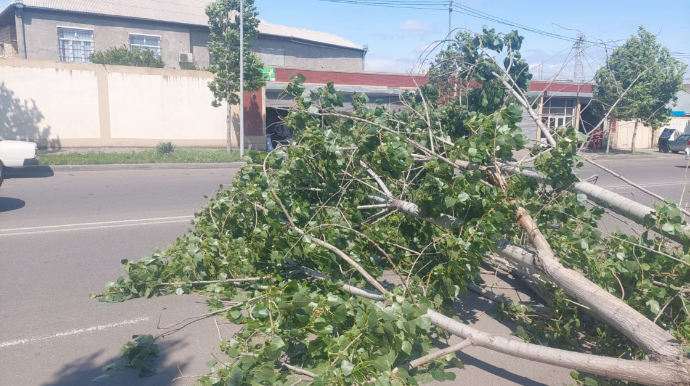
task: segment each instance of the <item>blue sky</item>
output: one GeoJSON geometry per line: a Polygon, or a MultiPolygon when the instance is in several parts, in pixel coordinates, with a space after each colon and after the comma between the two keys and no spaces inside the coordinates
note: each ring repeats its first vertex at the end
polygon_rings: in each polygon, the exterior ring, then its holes
{"type": "MultiPolygon", "coordinates": [[[[255,0],[262,19],[272,23],[327,32],[341,36],[359,45],[368,45],[369,49],[366,59],[366,69],[370,71],[401,72],[410,70],[428,45],[445,37],[448,29],[448,11],[388,8],[350,4],[341,4],[317,0],[255,0]]],[[[577,29],[587,34],[588,40],[616,41],[620,43],[636,32],[640,23],[658,36],[658,40],[675,52],[690,53],[690,0],[657,0],[653,1],[633,0],[581,0],[576,2],[523,0],[519,1],[465,0],[458,3],[485,13],[531,27],[575,38],[577,29]]],[[[573,43],[520,30],[525,39],[522,50],[523,56],[533,67],[535,78],[549,78],[557,75],[561,78],[571,79],[573,74],[573,61],[564,66],[573,43]]],[[[453,12],[452,21],[453,28],[465,28],[479,32],[484,24],[499,31],[507,32],[513,28],[453,12]]],[[[604,60],[604,49],[594,47],[587,50],[583,62],[586,77],[591,77],[604,60]]],[[[681,60],[690,64],[690,55],[681,60]]],[[[6,5],[9,0],[0,0],[0,5],[6,5]]],[[[426,0],[433,4],[441,0],[426,0]]]]}
{"type": "MultiPolygon", "coordinates": [[[[448,11],[388,8],[348,4],[339,4],[316,0],[255,0],[261,17],[268,22],[323,31],[339,35],[360,45],[366,44],[370,47],[366,60],[367,71],[407,71],[427,46],[436,40],[445,38],[448,28],[448,11]]],[[[460,3],[476,10],[531,27],[575,38],[578,29],[587,34],[588,39],[623,40],[636,33],[638,25],[642,24],[649,30],[658,35],[658,40],[675,52],[690,53],[690,0],[657,0],[653,1],[631,0],[581,0],[576,2],[523,0],[518,1],[465,0],[460,3]]],[[[538,67],[532,68],[536,78],[547,78],[557,74],[567,59],[572,43],[521,30],[525,38],[522,53],[529,63],[536,65],[545,61],[541,72],[538,67]]],[[[452,27],[480,31],[484,24],[505,32],[513,28],[453,12],[452,27]]],[[[586,51],[583,63],[586,76],[592,76],[605,57],[604,49],[591,48],[586,51]]],[[[572,62],[563,69],[560,78],[573,78],[572,62]]],[[[683,62],[690,63],[686,57],[683,62]]]]}

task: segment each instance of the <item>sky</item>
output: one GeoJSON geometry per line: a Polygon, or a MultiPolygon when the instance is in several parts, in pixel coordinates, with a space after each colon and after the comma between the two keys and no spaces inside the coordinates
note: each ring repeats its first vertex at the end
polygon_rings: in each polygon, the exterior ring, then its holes
{"type": "MultiPolygon", "coordinates": [[[[366,71],[401,72],[418,71],[420,57],[431,44],[448,36],[449,7],[436,5],[446,0],[381,0],[373,2],[393,3],[397,7],[407,4],[426,3],[416,9],[381,7],[353,4],[363,0],[276,0],[254,0],[261,18],[271,23],[332,33],[369,48],[365,62],[366,71]],[[444,8],[443,11],[425,8],[444,8]]],[[[576,2],[556,1],[457,0],[453,2],[507,21],[575,39],[579,31],[586,34],[587,40],[607,42],[610,47],[621,44],[642,25],[657,36],[658,40],[673,52],[684,53],[683,62],[690,64],[690,0],[580,0],[576,2]]],[[[545,36],[517,28],[525,38],[521,52],[529,64],[535,79],[573,79],[574,63],[572,56],[572,42],[545,36]]],[[[513,27],[454,12],[452,16],[452,28],[481,32],[483,24],[499,32],[510,32],[513,27]]],[[[595,72],[604,62],[606,50],[597,46],[587,48],[582,56],[585,79],[591,80],[595,72]]],[[[0,5],[4,7],[10,1],[0,0],[0,5]]],[[[690,78],[690,71],[685,76],[690,78]]]]}
{"type": "MultiPolygon", "coordinates": [[[[345,0],[350,3],[336,3],[319,0],[255,0],[261,18],[269,22],[327,32],[341,36],[359,45],[369,45],[365,66],[367,71],[404,72],[411,70],[429,44],[446,37],[448,30],[448,10],[401,9],[350,4],[359,0],[345,0]]],[[[689,54],[681,60],[690,65],[690,1],[686,0],[622,0],[543,1],[529,0],[515,1],[467,0],[455,2],[487,14],[537,29],[575,38],[579,30],[587,35],[587,40],[623,43],[632,34],[636,34],[639,25],[658,35],[657,39],[672,51],[689,54]]],[[[521,52],[532,68],[535,79],[557,77],[564,79],[573,79],[573,59],[563,68],[564,63],[568,60],[573,43],[517,29],[525,38],[521,52]]],[[[485,24],[499,32],[508,32],[514,28],[454,12],[452,16],[452,28],[465,28],[479,33],[485,24]]],[[[596,70],[605,62],[606,50],[592,46],[585,51],[582,59],[585,77],[591,80],[596,70]]],[[[417,3],[421,1],[397,0],[396,4],[417,3]]],[[[431,9],[436,0],[427,0],[431,9]]]]}

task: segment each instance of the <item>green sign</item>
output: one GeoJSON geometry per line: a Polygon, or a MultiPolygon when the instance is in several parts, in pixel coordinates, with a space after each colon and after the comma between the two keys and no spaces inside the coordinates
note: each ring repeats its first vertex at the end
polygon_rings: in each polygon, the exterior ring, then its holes
{"type": "Polygon", "coordinates": [[[275,81],[275,68],[265,67],[263,69],[263,76],[265,81],[275,81]]]}

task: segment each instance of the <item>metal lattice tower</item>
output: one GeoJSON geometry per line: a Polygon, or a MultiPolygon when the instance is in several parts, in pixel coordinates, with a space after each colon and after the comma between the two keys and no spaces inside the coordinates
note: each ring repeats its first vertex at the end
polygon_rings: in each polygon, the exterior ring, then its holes
{"type": "Polygon", "coordinates": [[[583,33],[578,33],[577,40],[574,45],[575,55],[575,61],[573,81],[579,83],[585,83],[584,72],[583,60],[584,54],[584,50],[586,47],[586,35],[583,33]]]}

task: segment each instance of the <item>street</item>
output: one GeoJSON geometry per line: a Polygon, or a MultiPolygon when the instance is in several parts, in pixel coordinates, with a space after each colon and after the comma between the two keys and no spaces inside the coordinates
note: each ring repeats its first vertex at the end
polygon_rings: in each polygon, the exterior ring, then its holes
{"type": "MultiPolygon", "coordinates": [[[[108,304],[89,299],[88,293],[101,291],[106,283],[123,274],[119,263],[121,259],[137,260],[169,244],[186,232],[193,216],[220,185],[231,183],[236,169],[174,170],[62,172],[8,176],[0,191],[0,300],[3,311],[0,316],[0,383],[10,385],[85,385],[102,373],[100,368],[114,361],[120,347],[135,334],[157,334],[158,328],[208,311],[202,298],[194,295],[139,299],[119,304],[108,304]]],[[[173,335],[160,341],[161,356],[157,361],[157,375],[142,380],[130,370],[116,370],[105,385],[169,385],[176,376],[206,374],[204,363],[218,353],[219,335],[228,339],[239,327],[222,323],[217,327],[212,317],[190,325],[173,335]]],[[[458,355],[467,368],[458,372],[457,381],[446,384],[526,385],[564,385],[572,382],[568,370],[521,360],[480,348],[471,347],[458,355]]],[[[600,157],[598,161],[653,191],[677,202],[681,197],[685,182],[685,161],[682,156],[654,154],[642,157],[624,156],[600,157]]],[[[465,294],[458,304],[459,317],[485,331],[508,336],[514,325],[494,319],[490,302],[465,294]]],[[[641,193],[588,164],[580,173],[583,178],[599,174],[598,184],[650,206],[653,202],[641,193]]],[[[195,378],[176,380],[175,385],[193,385],[195,378]]]]}

